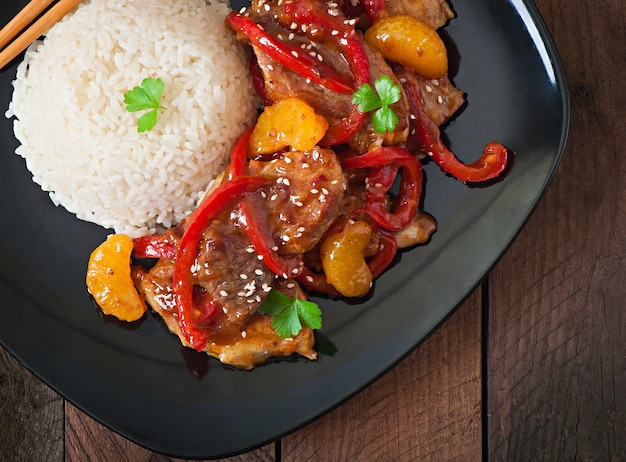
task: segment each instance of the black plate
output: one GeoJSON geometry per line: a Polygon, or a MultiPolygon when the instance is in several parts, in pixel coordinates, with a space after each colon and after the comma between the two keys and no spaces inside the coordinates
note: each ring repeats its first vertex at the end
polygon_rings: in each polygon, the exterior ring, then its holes
{"type": "MultiPolygon", "coordinates": [[[[108,231],[79,220],[54,204],[32,181],[22,159],[13,153],[17,145],[10,120],[0,119],[0,214],[6,220],[0,230],[0,342],[30,370],[71,402],[112,429],[147,448],[175,456],[207,458],[234,454],[263,444],[298,428],[344,401],[388,370],[434,330],[481,280],[518,233],[548,185],[561,157],[567,135],[569,108],[566,83],[558,56],[538,13],[529,0],[476,0],[452,4],[458,16],[445,29],[444,37],[450,48],[453,81],[467,93],[467,106],[445,131],[454,152],[467,162],[477,157],[486,143],[497,139],[516,152],[513,168],[504,180],[485,188],[468,187],[444,175],[432,163],[424,168],[427,176],[424,209],[435,216],[440,227],[429,245],[402,253],[396,265],[376,282],[372,297],[359,303],[319,301],[324,310],[324,326],[319,344],[323,352],[316,363],[305,360],[273,362],[249,372],[233,371],[212,360],[207,364],[194,355],[184,358],[177,340],[152,316],[128,329],[102,319],[86,291],[84,278],[89,252],[104,239],[108,231]],[[188,366],[206,374],[200,381],[188,366]]],[[[0,109],[7,110],[16,65],[0,72],[0,109]]],[[[1,7],[0,21],[4,24],[27,0],[21,0],[1,7]]]]}

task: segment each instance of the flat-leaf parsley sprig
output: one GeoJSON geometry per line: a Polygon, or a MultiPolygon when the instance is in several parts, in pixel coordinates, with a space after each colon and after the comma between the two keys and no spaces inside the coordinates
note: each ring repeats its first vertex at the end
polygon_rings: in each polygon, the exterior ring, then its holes
{"type": "Polygon", "coordinates": [[[320,329],[322,325],[321,311],[316,303],[296,298],[291,298],[276,290],[272,290],[259,308],[260,312],[272,317],[272,324],[278,336],[282,338],[286,338],[297,335],[305,325],[313,329],[320,329]]]}
{"type": "Polygon", "coordinates": [[[149,131],[156,125],[158,112],[159,109],[167,109],[160,104],[161,97],[164,87],[164,82],[159,78],[155,79],[148,77],[141,82],[141,86],[137,86],[128,91],[124,95],[124,101],[127,111],[134,112],[145,110],[149,110],[137,120],[137,132],[149,131]]]}
{"type": "Polygon", "coordinates": [[[360,112],[364,113],[372,111],[372,124],[377,133],[382,133],[393,131],[398,123],[398,117],[389,106],[399,101],[401,97],[401,90],[388,75],[383,75],[374,82],[375,92],[370,85],[366,83],[360,86],[353,95],[352,101],[357,107],[360,112]]]}

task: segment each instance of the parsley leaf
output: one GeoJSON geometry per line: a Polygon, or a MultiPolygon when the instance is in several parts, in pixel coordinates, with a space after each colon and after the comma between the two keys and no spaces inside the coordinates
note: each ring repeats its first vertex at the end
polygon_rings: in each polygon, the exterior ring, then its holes
{"type": "Polygon", "coordinates": [[[157,119],[157,114],[159,109],[167,109],[160,105],[160,101],[164,87],[163,81],[159,78],[155,79],[151,78],[145,78],[140,85],[135,87],[124,94],[124,101],[127,111],[134,112],[145,110],[150,110],[138,119],[137,131],[142,132],[151,130],[156,125],[157,119]]]}
{"type": "Polygon", "coordinates": [[[401,91],[399,86],[395,84],[389,76],[384,75],[377,79],[374,83],[375,90],[367,83],[360,86],[353,95],[352,101],[362,113],[373,111],[372,118],[372,123],[376,132],[381,133],[390,132],[394,130],[398,122],[397,116],[389,106],[399,101],[401,97],[401,91]]]}
{"type": "Polygon", "coordinates": [[[321,312],[317,304],[309,301],[296,298],[293,299],[276,290],[271,290],[264,302],[259,308],[260,312],[273,318],[272,325],[281,338],[287,338],[298,334],[304,325],[314,329],[320,329],[322,325],[321,312]]]}

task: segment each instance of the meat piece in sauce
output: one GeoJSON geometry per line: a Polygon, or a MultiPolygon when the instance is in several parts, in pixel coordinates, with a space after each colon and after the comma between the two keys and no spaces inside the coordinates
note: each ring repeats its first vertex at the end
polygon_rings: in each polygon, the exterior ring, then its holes
{"type": "Polygon", "coordinates": [[[388,0],[385,2],[387,11],[391,15],[408,15],[437,29],[445,25],[448,20],[453,18],[454,14],[446,0],[388,0]]]}
{"type": "Polygon", "coordinates": [[[249,168],[253,174],[271,179],[276,183],[266,194],[266,201],[268,213],[266,221],[272,225],[272,232],[279,248],[279,253],[286,255],[306,253],[316,245],[339,214],[346,184],[346,180],[340,162],[332,150],[317,148],[307,151],[288,151],[281,158],[268,162],[251,161],[249,168]]]}
{"type": "MultiPolygon", "coordinates": [[[[233,322],[222,312],[218,312],[216,318],[209,327],[210,335],[209,340],[203,351],[224,363],[245,370],[249,370],[271,358],[299,354],[311,360],[317,359],[317,352],[313,349],[314,339],[312,330],[306,326],[295,336],[284,339],[278,336],[271,324],[271,318],[256,311],[247,317],[246,322],[233,322]]],[[[178,337],[183,345],[191,347],[185,340],[181,332],[177,319],[172,282],[174,267],[174,261],[170,259],[160,259],[150,271],[146,272],[139,268],[133,268],[137,287],[153,310],[161,316],[169,330],[178,337]]],[[[297,288],[296,282],[291,282],[291,297],[297,288]]],[[[288,295],[286,282],[280,290],[288,295]]]]}

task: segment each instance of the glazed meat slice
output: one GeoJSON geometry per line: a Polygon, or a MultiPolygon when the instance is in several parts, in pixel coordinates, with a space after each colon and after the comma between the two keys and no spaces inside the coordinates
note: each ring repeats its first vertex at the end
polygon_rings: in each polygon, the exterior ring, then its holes
{"type": "Polygon", "coordinates": [[[272,224],[272,233],[281,255],[304,254],[316,245],[340,212],[346,181],[340,162],[332,150],[317,148],[307,151],[288,151],[280,158],[266,162],[251,160],[249,168],[253,174],[273,180],[274,185],[265,192],[263,201],[257,201],[256,209],[267,210],[267,222],[272,224]]]}
{"type": "MultiPolygon", "coordinates": [[[[284,339],[278,336],[271,324],[271,318],[256,311],[249,316],[244,323],[234,322],[228,319],[225,313],[218,313],[217,317],[207,329],[209,333],[209,340],[203,351],[224,363],[242,369],[249,370],[273,357],[281,357],[299,354],[311,360],[317,359],[317,352],[313,349],[314,337],[311,329],[303,328],[296,336],[284,339]]],[[[148,273],[140,268],[134,268],[136,285],[154,311],[161,316],[169,330],[178,337],[183,345],[190,347],[183,337],[178,323],[172,284],[172,278],[174,270],[174,262],[169,259],[161,259],[148,273]]],[[[291,281],[292,288],[287,290],[297,290],[297,285],[291,281]]],[[[286,292],[287,283],[284,283],[281,291],[286,292]]]]}
{"type": "Polygon", "coordinates": [[[454,14],[446,0],[386,0],[386,8],[390,15],[408,15],[437,29],[445,25],[448,20],[454,17],[454,14]]]}
{"type": "Polygon", "coordinates": [[[427,79],[418,75],[410,69],[397,70],[399,78],[407,80],[413,80],[419,88],[424,111],[429,118],[437,125],[441,125],[448,121],[460,108],[464,104],[465,100],[464,93],[453,85],[450,81],[447,75],[439,79],[427,79]]]}

